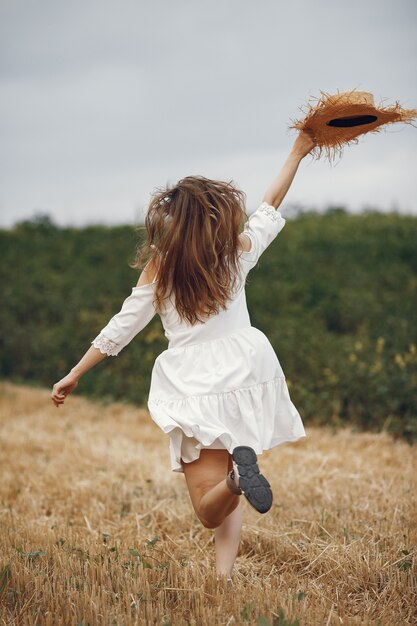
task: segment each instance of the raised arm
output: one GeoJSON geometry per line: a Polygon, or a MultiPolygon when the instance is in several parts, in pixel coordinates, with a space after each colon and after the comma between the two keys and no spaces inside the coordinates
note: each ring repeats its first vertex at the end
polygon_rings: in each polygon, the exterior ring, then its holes
{"type": "Polygon", "coordinates": [[[274,179],[264,194],[263,201],[277,208],[279,207],[287,192],[291,185],[301,161],[313,148],[315,144],[310,134],[301,130],[282,169],[274,179]]]}
{"type": "Polygon", "coordinates": [[[315,143],[306,132],[301,131],[295,142],[290,154],[285,164],[265,193],[261,204],[250,216],[239,238],[242,250],[241,258],[246,271],[247,272],[255,266],[260,256],[275,238],[285,225],[286,221],[278,209],[290,186],[302,158],[314,147],[315,143]]]}

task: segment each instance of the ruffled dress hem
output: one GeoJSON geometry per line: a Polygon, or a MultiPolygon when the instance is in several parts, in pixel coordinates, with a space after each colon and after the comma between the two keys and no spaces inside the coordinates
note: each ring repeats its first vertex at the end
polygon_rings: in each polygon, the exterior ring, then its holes
{"type": "Polygon", "coordinates": [[[186,464],[199,459],[201,449],[226,449],[231,454],[237,445],[249,445],[258,454],[287,442],[293,442],[306,436],[301,418],[290,398],[285,378],[279,376],[269,381],[230,391],[165,400],[149,397],[148,407],[153,420],[170,439],[171,470],[175,472],[183,473],[181,458],[186,464]]]}

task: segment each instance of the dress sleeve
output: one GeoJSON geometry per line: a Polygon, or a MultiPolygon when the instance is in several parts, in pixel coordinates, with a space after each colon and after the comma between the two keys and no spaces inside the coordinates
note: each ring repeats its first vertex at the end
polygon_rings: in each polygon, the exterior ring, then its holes
{"type": "Polygon", "coordinates": [[[244,227],[243,233],[251,240],[251,250],[241,252],[241,259],[244,260],[250,269],[255,266],[260,256],[276,237],[285,225],[286,221],[278,210],[273,207],[264,201],[250,216],[244,227]]]}
{"type": "Polygon", "coordinates": [[[154,316],[156,312],[154,305],[154,282],[136,287],[133,287],[131,295],[127,297],[123,303],[120,311],[114,316],[110,320],[106,326],[102,329],[97,337],[91,342],[94,347],[99,349],[101,353],[110,356],[117,356],[122,349],[149,323],[154,316]]]}

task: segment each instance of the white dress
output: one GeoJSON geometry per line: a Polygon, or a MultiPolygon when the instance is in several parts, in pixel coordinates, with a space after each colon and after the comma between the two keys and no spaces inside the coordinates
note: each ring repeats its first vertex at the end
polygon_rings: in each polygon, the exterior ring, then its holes
{"type": "MultiPolygon", "coordinates": [[[[194,326],[180,321],[173,302],[169,300],[160,316],[169,345],[156,359],[152,372],[148,406],[152,419],[170,438],[171,470],[182,473],[181,458],[187,463],[198,459],[202,448],[226,449],[231,453],[236,445],[249,445],[259,454],[284,442],[294,441],[306,436],[301,418],[290,397],[282,368],[268,338],[251,324],[246,302],[245,281],[248,273],[256,264],[260,256],[285,225],[285,220],[273,206],[263,202],[247,221],[243,232],[251,240],[251,249],[240,253],[240,279],[227,309],[194,326]]],[[[149,323],[156,313],[153,302],[155,282],[132,288],[132,294],[125,300],[119,313],[113,317],[92,343],[99,351],[114,357],[149,323]]]]}

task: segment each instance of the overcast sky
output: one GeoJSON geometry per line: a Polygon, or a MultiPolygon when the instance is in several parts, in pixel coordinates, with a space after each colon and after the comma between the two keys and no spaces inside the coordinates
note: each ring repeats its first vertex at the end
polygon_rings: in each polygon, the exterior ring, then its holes
{"type": "MultiPolygon", "coordinates": [[[[267,185],[285,160],[297,133],[287,127],[302,114],[300,109],[311,97],[354,89],[373,92],[376,103],[394,104],[397,99],[405,108],[417,108],[417,4],[415,0],[297,0],[284,2],[277,0],[35,0],[0,0],[1,91],[0,194],[0,225],[7,226],[38,213],[48,213],[58,224],[131,223],[139,222],[154,189],[192,173],[236,182],[247,194],[249,214],[260,201],[267,185]]],[[[416,162],[417,128],[407,125],[390,125],[382,133],[365,135],[358,144],[347,148],[337,166],[306,157],[281,208],[284,214],[294,204],[321,210],[329,205],[342,205],[355,212],[367,207],[417,214],[417,182],[416,162]]]]}

